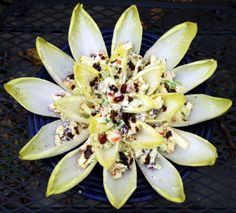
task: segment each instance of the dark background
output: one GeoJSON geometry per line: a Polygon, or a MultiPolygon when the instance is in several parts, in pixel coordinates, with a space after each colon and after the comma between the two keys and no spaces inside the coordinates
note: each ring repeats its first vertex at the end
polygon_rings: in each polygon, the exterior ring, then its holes
{"type": "MultiPolygon", "coordinates": [[[[3,91],[3,83],[15,78],[23,76],[35,76],[40,67],[40,62],[35,55],[34,49],[36,36],[41,36],[59,47],[66,43],[68,26],[72,10],[77,1],[38,1],[4,1],[0,0],[0,182],[0,211],[25,212],[76,211],[92,212],[96,211],[113,212],[113,208],[108,204],[90,200],[84,198],[76,191],[70,191],[61,195],[52,197],[46,199],[44,195],[49,174],[45,165],[40,161],[31,162],[19,160],[17,156],[20,149],[29,139],[27,128],[27,112],[3,91]]],[[[231,98],[235,103],[236,78],[236,1],[198,1],[190,0],[154,1],[150,0],[144,1],[112,1],[104,0],[102,1],[79,1],[84,3],[85,7],[101,28],[114,26],[116,21],[124,9],[131,4],[137,4],[140,12],[140,16],[143,22],[144,29],[160,35],[168,29],[177,24],[188,20],[198,23],[199,31],[188,53],[194,60],[209,58],[214,58],[218,60],[218,69],[208,82],[208,85],[211,95],[231,98]]],[[[214,120],[214,126],[212,142],[218,149],[219,157],[215,166],[198,168],[194,169],[184,183],[187,200],[182,204],[174,204],[165,200],[158,195],[151,201],[125,205],[121,211],[140,212],[147,211],[170,212],[202,212],[206,213],[218,211],[223,212],[234,212],[236,207],[236,164],[235,155],[236,151],[235,140],[236,136],[235,119],[235,107],[233,106],[229,112],[220,118],[214,120]]]]}

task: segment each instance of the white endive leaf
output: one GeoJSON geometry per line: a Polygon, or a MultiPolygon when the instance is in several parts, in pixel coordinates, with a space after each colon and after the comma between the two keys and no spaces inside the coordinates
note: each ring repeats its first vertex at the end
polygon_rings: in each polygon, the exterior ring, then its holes
{"type": "Polygon", "coordinates": [[[150,95],[157,89],[161,82],[161,75],[164,73],[165,69],[165,65],[163,64],[155,64],[148,67],[147,67],[143,70],[138,73],[129,80],[130,81],[128,82],[133,81],[141,77],[144,81],[145,83],[149,84],[149,87],[146,94],[149,95],[150,95]]]}
{"type": "Polygon", "coordinates": [[[131,146],[135,148],[143,148],[148,149],[156,147],[162,143],[163,141],[163,139],[161,135],[153,128],[144,122],[140,121],[137,121],[138,127],[139,127],[139,131],[135,134],[135,139],[132,141],[127,141],[127,143],[131,146]]]}
{"type": "Polygon", "coordinates": [[[100,165],[106,169],[108,169],[115,163],[117,154],[119,150],[120,144],[119,142],[114,144],[108,149],[104,149],[103,147],[96,146],[95,144],[94,148],[95,154],[97,160],[100,164],[100,165]]]}
{"type": "Polygon", "coordinates": [[[137,161],[139,166],[145,177],[156,192],[160,194],[161,196],[170,201],[180,203],[184,201],[185,197],[182,180],[178,172],[173,165],[160,154],[159,154],[157,159],[157,163],[159,164],[161,168],[159,169],[149,169],[145,164],[141,164],[138,159],[137,161]]]}
{"type": "Polygon", "coordinates": [[[135,160],[130,167],[131,167],[131,169],[126,171],[121,178],[117,179],[114,179],[110,173],[110,172],[105,169],[103,169],[103,183],[106,195],[111,204],[117,209],[121,208],[132,194],[135,190],[137,186],[137,173],[136,169],[135,160]]]}
{"type": "Polygon", "coordinates": [[[88,13],[83,9],[83,5],[82,4],[78,4],[74,9],[72,15],[69,30],[69,37],[68,39],[70,48],[73,56],[76,61],[79,61],[80,56],[89,56],[97,51],[103,51],[107,56],[107,52],[105,44],[101,33],[98,26],[97,25],[88,13]]]}
{"type": "Polygon", "coordinates": [[[165,33],[146,53],[144,57],[147,58],[151,56],[151,55],[155,55],[158,58],[162,58],[166,59],[167,63],[167,68],[168,72],[170,70],[178,64],[184,56],[197,32],[197,27],[196,23],[189,22],[185,22],[183,23],[175,26],[165,33]]]}
{"type": "Polygon", "coordinates": [[[87,97],[91,100],[92,98],[90,93],[92,92],[92,87],[91,89],[90,82],[92,82],[97,76],[98,78],[99,72],[91,66],[85,64],[75,63],[73,70],[74,70],[74,74],[76,83],[79,88],[86,97],[87,97]]]}
{"type": "Polygon", "coordinates": [[[128,106],[123,108],[124,112],[133,113],[138,113],[145,112],[153,108],[155,108],[155,104],[153,100],[153,99],[148,96],[144,95],[137,95],[137,94],[132,97],[134,97],[133,101],[137,101],[143,104],[140,104],[140,106],[132,105],[132,100],[128,106]]]}
{"type": "Polygon", "coordinates": [[[88,138],[89,134],[88,129],[80,129],[80,134],[76,138],[66,142],[60,145],[56,145],[55,142],[55,136],[57,127],[62,126],[64,122],[63,122],[59,120],[54,122],[53,122],[46,125],[42,127],[36,135],[19,151],[20,159],[25,160],[33,160],[46,158],[58,155],[70,150],[77,146],[83,142],[88,138]]]}
{"type": "Polygon", "coordinates": [[[81,96],[67,96],[60,99],[55,102],[54,103],[55,108],[59,111],[62,118],[67,120],[85,123],[89,124],[89,116],[91,115],[87,115],[87,117],[81,113],[81,105],[84,103],[88,104],[88,100],[85,97],[81,96]]]}
{"type": "Polygon", "coordinates": [[[193,105],[193,106],[188,119],[186,120],[188,121],[180,120],[173,121],[169,124],[172,126],[179,127],[191,125],[212,119],[219,116],[223,114],[231,107],[232,103],[232,101],[228,99],[224,98],[218,98],[202,94],[195,94],[193,95],[186,95],[187,101],[190,101],[193,105]]]}
{"type": "Polygon", "coordinates": [[[122,71],[120,75],[120,81],[123,83],[125,83],[127,76],[127,70],[128,54],[128,50],[129,49],[125,48],[125,45],[119,44],[114,50],[110,58],[111,63],[112,62],[118,60],[122,61],[121,62],[121,67],[122,71]]]}
{"type": "Polygon", "coordinates": [[[59,194],[64,192],[72,188],[78,184],[86,178],[92,170],[96,164],[97,162],[95,158],[93,159],[91,163],[87,168],[83,168],[79,166],[77,160],[80,158],[81,154],[81,147],[70,152],[62,158],[56,166],[51,174],[48,184],[46,196],[49,196],[53,194],[59,194]]]}
{"type": "Polygon", "coordinates": [[[60,116],[49,109],[49,105],[51,105],[54,101],[54,96],[63,94],[63,95],[67,94],[65,90],[58,86],[57,85],[45,80],[37,78],[29,77],[24,77],[22,78],[18,78],[13,80],[9,82],[4,85],[5,90],[19,103],[25,108],[29,111],[36,114],[44,116],[56,117],[60,116]]]}
{"type": "Polygon", "coordinates": [[[215,162],[217,157],[218,157],[216,149],[213,145],[206,140],[202,138],[197,135],[177,129],[171,128],[171,129],[188,142],[188,147],[185,149],[181,148],[177,143],[174,150],[172,153],[165,154],[163,155],[172,161],[180,165],[189,166],[202,166],[213,165],[215,162]]]}
{"type": "Polygon", "coordinates": [[[55,46],[43,39],[44,38],[37,37],[36,41],[36,45],[37,51],[45,67],[50,75],[60,86],[66,90],[68,90],[68,89],[63,83],[63,79],[64,81],[67,77],[67,76],[73,73],[73,64],[74,60],[68,55],[59,49],[55,46]]]}
{"type": "Polygon", "coordinates": [[[104,132],[105,132],[113,126],[113,124],[109,123],[101,123],[97,122],[97,117],[98,119],[100,115],[99,114],[95,116],[90,118],[89,126],[89,130],[90,134],[96,133],[97,134],[104,132]]]}
{"type": "Polygon", "coordinates": [[[127,42],[132,42],[133,46],[133,52],[139,54],[141,46],[142,38],[142,27],[138,11],[136,6],[132,5],[127,9],[125,10],[117,22],[114,30],[112,42],[111,53],[111,55],[119,43],[123,44],[127,42]]]}
{"type": "Polygon", "coordinates": [[[169,121],[176,112],[183,106],[186,101],[186,97],[184,95],[177,93],[166,93],[162,94],[156,94],[152,96],[153,100],[158,106],[159,98],[157,97],[161,97],[164,102],[164,107],[165,105],[166,110],[158,113],[157,118],[152,120],[145,120],[150,123],[154,123],[162,121],[169,121]]]}
{"type": "Polygon", "coordinates": [[[174,81],[180,82],[183,87],[183,92],[181,93],[185,93],[191,90],[203,82],[210,78],[215,71],[217,66],[217,62],[212,59],[208,59],[210,60],[202,60],[180,66],[171,71],[174,72],[176,76],[175,75],[174,81]]]}

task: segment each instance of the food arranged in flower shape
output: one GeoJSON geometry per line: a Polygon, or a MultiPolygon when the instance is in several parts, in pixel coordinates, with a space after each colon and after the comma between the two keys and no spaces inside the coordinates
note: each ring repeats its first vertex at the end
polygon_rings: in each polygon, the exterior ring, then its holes
{"type": "Polygon", "coordinates": [[[44,126],[40,130],[20,151],[20,158],[24,160],[36,160],[55,156],[71,150],[83,142],[80,147],[75,149],[64,156],[54,169],[49,180],[47,191],[47,196],[65,192],[80,183],[92,170],[98,162],[103,166],[103,180],[105,191],[110,202],[116,208],[122,207],[137,187],[137,164],[154,190],[167,199],[174,202],[184,202],[185,196],[182,181],[178,172],[175,168],[167,159],[177,164],[187,166],[200,166],[213,165],[217,157],[216,148],[206,140],[194,134],[174,128],[182,127],[194,124],[220,116],[230,108],[232,102],[224,98],[217,98],[201,94],[183,95],[207,79],[215,72],[217,64],[213,59],[203,60],[176,67],[185,54],[197,32],[197,27],[195,23],[187,22],[177,25],[164,34],[143,56],[139,55],[142,39],[142,27],[136,6],[129,7],[120,17],[115,27],[112,42],[110,59],[101,33],[97,25],[80,4],[75,7],[72,16],[69,31],[69,45],[73,58],[38,36],[36,43],[38,53],[47,71],[58,85],[38,78],[18,78],[5,84],[5,88],[20,104],[33,113],[44,116],[55,117],[59,119],[44,126]]]}

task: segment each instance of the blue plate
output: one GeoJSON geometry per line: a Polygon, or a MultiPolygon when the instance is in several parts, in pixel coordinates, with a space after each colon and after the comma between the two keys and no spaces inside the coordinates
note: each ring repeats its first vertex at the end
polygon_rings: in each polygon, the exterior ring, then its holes
{"type": "MultiPolygon", "coordinates": [[[[89,199],[106,202],[108,201],[105,193],[103,187],[102,173],[102,169],[100,165],[97,165],[93,170],[91,174],[82,182],[79,185],[72,189],[89,199]]],[[[145,201],[152,199],[159,195],[153,190],[140,171],[138,169],[138,174],[137,189],[133,194],[128,201],[131,203],[145,201]]],[[[29,133],[32,138],[39,130],[42,126],[46,124],[55,120],[56,119],[41,116],[29,113],[28,119],[29,133]]],[[[189,131],[209,140],[211,136],[212,130],[212,122],[205,122],[182,129],[189,131]]],[[[159,37],[152,33],[148,32],[144,32],[143,37],[141,49],[141,56],[156,42],[159,37]]],[[[65,154],[59,156],[46,159],[43,160],[47,167],[49,172],[51,172],[57,163],[65,154]]],[[[103,36],[108,52],[110,52],[112,36],[114,32],[110,29],[102,31],[103,36]]],[[[38,77],[55,83],[49,75],[44,67],[42,67],[36,76],[38,77]]],[[[188,167],[179,166],[175,165],[184,180],[189,174],[191,169],[192,168],[188,167]]],[[[207,93],[207,88],[205,84],[202,84],[190,93],[207,93]]],[[[61,49],[66,53],[71,54],[68,44],[61,49]]],[[[181,62],[181,64],[185,64],[191,61],[189,57],[185,57],[181,62]]]]}

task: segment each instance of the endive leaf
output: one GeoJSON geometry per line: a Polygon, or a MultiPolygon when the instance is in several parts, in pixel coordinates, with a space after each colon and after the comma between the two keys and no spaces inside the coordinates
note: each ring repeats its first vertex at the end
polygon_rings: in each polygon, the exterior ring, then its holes
{"type": "Polygon", "coordinates": [[[102,166],[106,169],[108,169],[115,163],[117,154],[119,150],[120,146],[120,143],[114,143],[109,149],[105,149],[101,147],[95,145],[94,147],[95,155],[97,160],[100,164],[102,166]]]}
{"type": "Polygon", "coordinates": [[[164,73],[165,69],[165,65],[163,64],[154,64],[153,66],[147,67],[143,70],[138,73],[129,80],[129,81],[133,81],[141,77],[145,82],[149,84],[149,87],[147,91],[147,95],[150,95],[157,89],[161,82],[161,75],[164,73]]]}
{"type": "Polygon", "coordinates": [[[79,148],[72,151],[65,155],[56,166],[51,174],[48,184],[46,196],[49,196],[53,194],[59,194],[64,192],[72,188],[78,184],[86,178],[92,170],[96,164],[97,162],[95,158],[92,161],[90,165],[86,168],[79,167],[77,161],[80,158],[81,154],[81,147],[79,147],[79,148]]]}
{"type": "Polygon", "coordinates": [[[135,190],[137,186],[137,174],[135,162],[133,162],[131,166],[130,165],[131,169],[126,171],[121,178],[117,179],[114,179],[110,173],[110,172],[105,169],[103,169],[103,183],[106,195],[111,204],[117,209],[121,208],[132,194],[135,190]]]}
{"type": "Polygon", "coordinates": [[[127,143],[136,148],[144,148],[148,149],[156,147],[159,145],[163,142],[163,139],[161,135],[153,128],[144,122],[140,121],[137,121],[138,127],[139,127],[139,131],[135,134],[135,139],[132,141],[127,141],[127,143]]]}
{"type": "Polygon", "coordinates": [[[184,95],[177,93],[168,93],[164,94],[154,94],[156,95],[152,96],[157,105],[158,103],[158,97],[160,96],[164,102],[164,106],[166,107],[166,110],[158,113],[157,119],[153,120],[145,120],[150,123],[151,123],[159,121],[169,121],[178,110],[183,106],[186,101],[186,97],[184,95]]]}
{"type": "Polygon", "coordinates": [[[126,49],[124,45],[120,44],[119,44],[114,51],[110,58],[111,63],[112,62],[118,60],[122,61],[121,62],[121,67],[122,71],[120,75],[120,79],[123,84],[126,80],[127,76],[127,70],[128,54],[128,49],[126,49]]]}
{"type": "Polygon", "coordinates": [[[184,201],[185,197],[182,180],[178,172],[173,165],[160,154],[159,154],[157,159],[157,163],[159,164],[161,168],[159,169],[149,169],[145,164],[141,164],[138,159],[137,161],[139,166],[145,177],[150,184],[156,192],[160,194],[161,196],[170,201],[180,203],[184,201]]]}
{"type": "Polygon", "coordinates": [[[181,60],[187,51],[191,43],[197,32],[197,27],[196,23],[189,22],[185,22],[183,23],[175,26],[165,33],[146,53],[144,57],[147,58],[151,56],[151,55],[155,55],[158,58],[162,58],[166,59],[167,63],[167,70],[170,70],[178,64],[181,60]]]}
{"type": "Polygon", "coordinates": [[[59,120],[54,122],[53,122],[42,127],[38,133],[21,149],[19,154],[21,159],[24,160],[33,160],[46,158],[58,155],[70,150],[78,145],[87,139],[89,135],[88,129],[81,129],[80,132],[79,136],[75,139],[64,143],[64,144],[57,146],[55,143],[55,136],[57,127],[61,126],[65,122],[63,122],[59,120]]]}
{"type": "Polygon", "coordinates": [[[145,95],[140,95],[136,94],[132,97],[134,97],[133,101],[140,101],[141,105],[140,106],[132,105],[132,102],[130,102],[130,104],[126,107],[123,108],[124,112],[133,113],[139,113],[147,111],[153,108],[155,108],[155,104],[152,98],[149,97],[145,95]]]}
{"type": "Polygon", "coordinates": [[[36,78],[22,77],[24,78],[18,78],[13,80],[9,82],[4,85],[5,90],[19,103],[25,108],[29,111],[40,115],[54,117],[59,117],[59,115],[49,110],[49,105],[51,105],[54,101],[54,95],[63,95],[68,94],[62,88],[48,81],[42,79],[36,78]]]}
{"type": "Polygon", "coordinates": [[[92,82],[97,76],[98,78],[99,72],[91,66],[84,64],[76,63],[74,66],[74,73],[76,82],[78,86],[82,91],[85,95],[91,98],[90,92],[91,93],[92,91],[92,87],[91,89],[90,82],[92,82]]]}
{"type": "Polygon", "coordinates": [[[67,119],[71,121],[83,122],[84,123],[89,123],[89,115],[87,116],[81,114],[81,105],[84,103],[88,103],[87,99],[85,97],[81,96],[67,96],[60,99],[55,102],[54,103],[55,108],[59,111],[63,119],[67,119]]]}
{"type": "Polygon", "coordinates": [[[171,153],[165,154],[163,155],[172,161],[180,165],[189,166],[201,166],[212,165],[214,164],[217,157],[218,157],[216,149],[213,145],[206,140],[202,138],[197,135],[177,129],[172,128],[170,128],[188,142],[188,146],[187,149],[183,149],[177,144],[176,143],[175,150],[171,153]]]}
{"type": "Polygon", "coordinates": [[[138,11],[136,6],[134,5],[133,5],[126,9],[120,17],[116,24],[113,35],[111,53],[112,54],[119,43],[123,44],[127,42],[132,42],[133,46],[133,52],[139,54],[141,46],[142,38],[142,27],[138,11]]]}
{"type": "Polygon", "coordinates": [[[40,37],[37,37],[36,41],[36,45],[37,51],[45,67],[50,75],[60,86],[66,90],[68,90],[68,89],[63,83],[63,79],[64,81],[67,77],[67,76],[73,73],[73,64],[74,60],[68,55],[59,49],[55,46],[40,37]]]}
{"type": "Polygon", "coordinates": [[[219,116],[223,114],[231,107],[232,103],[232,101],[228,99],[224,98],[218,98],[202,94],[196,94],[192,95],[186,95],[187,101],[190,101],[193,105],[191,112],[187,121],[181,120],[177,120],[175,122],[172,118],[172,122],[169,124],[172,126],[179,127],[191,125],[212,119],[219,116]]]}
{"type": "Polygon", "coordinates": [[[113,126],[113,124],[109,123],[101,123],[97,122],[97,118],[100,116],[98,115],[95,116],[90,118],[89,126],[89,130],[90,134],[96,133],[98,134],[104,132],[105,132],[113,126]]]}
{"type": "Polygon", "coordinates": [[[76,61],[79,61],[80,56],[89,56],[97,51],[102,51],[106,54],[108,53],[107,52],[105,44],[101,33],[97,25],[88,13],[83,9],[83,5],[82,4],[78,4],[74,9],[72,15],[69,30],[69,39],[68,37],[69,44],[72,54],[76,61]]]}
{"type": "Polygon", "coordinates": [[[174,81],[180,82],[183,87],[183,93],[185,93],[189,91],[197,86],[209,78],[215,71],[217,66],[217,62],[216,61],[212,59],[207,59],[209,60],[202,60],[180,66],[171,71],[176,74],[174,81]]]}

